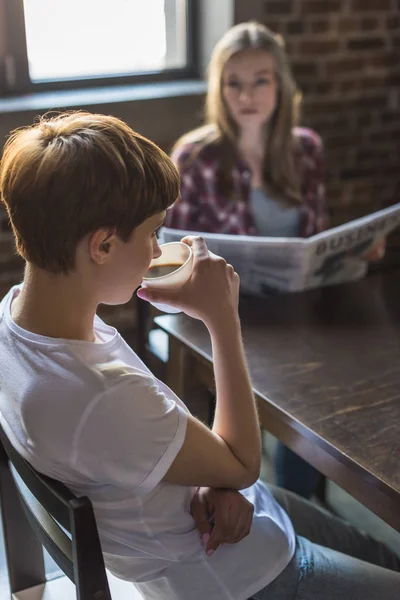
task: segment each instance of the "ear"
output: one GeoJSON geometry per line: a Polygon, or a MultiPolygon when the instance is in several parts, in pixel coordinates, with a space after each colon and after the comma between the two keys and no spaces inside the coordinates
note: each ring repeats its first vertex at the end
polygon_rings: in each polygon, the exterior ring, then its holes
{"type": "Polygon", "coordinates": [[[89,243],[89,254],[92,261],[99,265],[106,263],[110,256],[115,242],[115,232],[109,229],[103,228],[97,230],[90,235],[88,243],[89,243]]]}

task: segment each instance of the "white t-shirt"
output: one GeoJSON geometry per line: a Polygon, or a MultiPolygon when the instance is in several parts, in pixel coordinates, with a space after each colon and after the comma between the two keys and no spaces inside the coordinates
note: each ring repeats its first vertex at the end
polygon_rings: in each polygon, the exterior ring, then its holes
{"type": "Polygon", "coordinates": [[[170,484],[162,481],[184,441],[188,410],[172,391],[154,377],[115,330],[95,317],[96,342],[75,341],[45,337],[24,330],[14,323],[10,314],[10,304],[21,288],[14,287],[0,303],[0,408],[2,424],[17,450],[39,471],[63,482],[77,495],[87,495],[92,501],[107,567],[117,576],[133,582],[145,598],[161,600],[245,600],[275,579],[287,565],[294,553],[295,537],[290,520],[260,481],[242,493],[256,506],[250,534],[237,544],[222,546],[209,558],[189,511],[194,488],[170,484]]]}

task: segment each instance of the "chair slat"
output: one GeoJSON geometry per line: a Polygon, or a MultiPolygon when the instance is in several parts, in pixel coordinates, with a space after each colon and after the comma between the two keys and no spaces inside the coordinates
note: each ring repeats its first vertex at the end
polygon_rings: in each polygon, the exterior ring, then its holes
{"type": "Polygon", "coordinates": [[[34,496],[16,471],[12,469],[13,477],[20,495],[20,500],[26,516],[33,530],[42,544],[58,565],[71,581],[75,582],[74,574],[72,544],[70,538],[62,530],[59,525],[43,507],[34,496]]]}
{"type": "Polygon", "coordinates": [[[9,584],[11,593],[15,593],[21,590],[39,585],[46,581],[44,560],[41,543],[33,531],[23,509],[15,482],[10,469],[8,456],[0,442],[0,497],[1,515],[3,527],[4,541],[9,584]]]}
{"type": "Polygon", "coordinates": [[[74,517],[72,521],[72,536],[73,540],[72,545],[74,558],[75,574],[75,581],[78,591],[78,600],[84,600],[88,599],[99,600],[111,600],[111,596],[105,569],[104,559],[101,549],[99,537],[92,505],[88,498],[82,497],[71,501],[71,507],[74,512],[74,517]]]}
{"type": "MultiPolygon", "coordinates": [[[[2,472],[1,482],[6,482],[19,497],[25,515],[29,524],[39,540],[48,551],[65,574],[75,583],[77,600],[111,600],[111,596],[93,508],[90,500],[86,497],[77,498],[66,486],[39,473],[20,455],[11,443],[0,425],[0,464],[2,472]],[[72,539],[67,536],[68,532],[72,539]]],[[[2,503],[2,518],[6,524],[11,516],[4,513],[5,504],[2,503]]],[[[22,590],[17,581],[11,591],[15,593],[22,590]]],[[[32,585],[42,584],[42,580],[39,576],[32,585]]],[[[9,571],[13,572],[13,565],[8,561],[9,571]]],[[[7,509],[11,512],[9,502],[7,509]]]]}

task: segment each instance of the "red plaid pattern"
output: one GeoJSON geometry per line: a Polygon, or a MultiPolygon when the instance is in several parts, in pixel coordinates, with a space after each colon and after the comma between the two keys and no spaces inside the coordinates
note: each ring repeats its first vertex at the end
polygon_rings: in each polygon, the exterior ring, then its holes
{"type": "MultiPolygon", "coordinates": [[[[251,172],[242,161],[237,163],[232,171],[234,185],[238,198],[234,200],[223,195],[219,183],[220,160],[217,145],[209,145],[202,148],[198,156],[187,166],[185,164],[195,145],[191,143],[182,146],[176,150],[172,157],[181,174],[181,198],[167,211],[166,226],[177,229],[215,233],[246,235],[258,235],[250,207],[251,172]]],[[[294,128],[294,134],[299,142],[299,150],[294,156],[300,176],[303,202],[300,206],[300,235],[304,238],[326,229],[324,169],[324,156],[322,140],[314,131],[306,128],[294,128]]]]}

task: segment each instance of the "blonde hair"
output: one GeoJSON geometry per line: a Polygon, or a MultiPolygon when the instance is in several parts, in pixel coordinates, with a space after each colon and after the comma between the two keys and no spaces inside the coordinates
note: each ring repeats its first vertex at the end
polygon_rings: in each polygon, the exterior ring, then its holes
{"type": "Polygon", "coordinates": [[[187,134],[180,138],[174,147],[174,152],[183,144],[197,141],[195,150],[189,160],[194,159],[204,146],[213,143],[221,144],[222,185],[225,192],[229,194],[232,190],[232,169],[237,157],[238,128],[227,108],[223,95],[223,72],[228,60],[237,54],[251,49],[264,50],[273,57],[275,64],[275,74],[278,86],[277,106],[266,129],[265,140],[265,155],[263,173],[264,184],[274,192],[296,202],[301,201],[298,176],[294,165],[295,142],[292,131],[297,123],[300,97],[293,78],[282,38],[263,25],[256,22],[250,22],[237,25],[230,29],[217,44],[213,52],[208,70],[208,90],[205,107],[206,125],[187,134]]]}
{"type": "Polygon", "coordinates": [[[15,131],[6,142],[0,166],[0,199],[5,204],[14,234],[18,253],[27,261],[52,273],[68,273],[75,265],[76,246],[85,235],[101,228],[110,228],[126,243],[136,227],[151,216],[163,211],[175,201],[179,193],[179,175],[170,158],[152,142],[135,132],[125,123],[115,117],[83,112],[62,113],[52,118],[45,116],[32,126],[15,131]]]}

